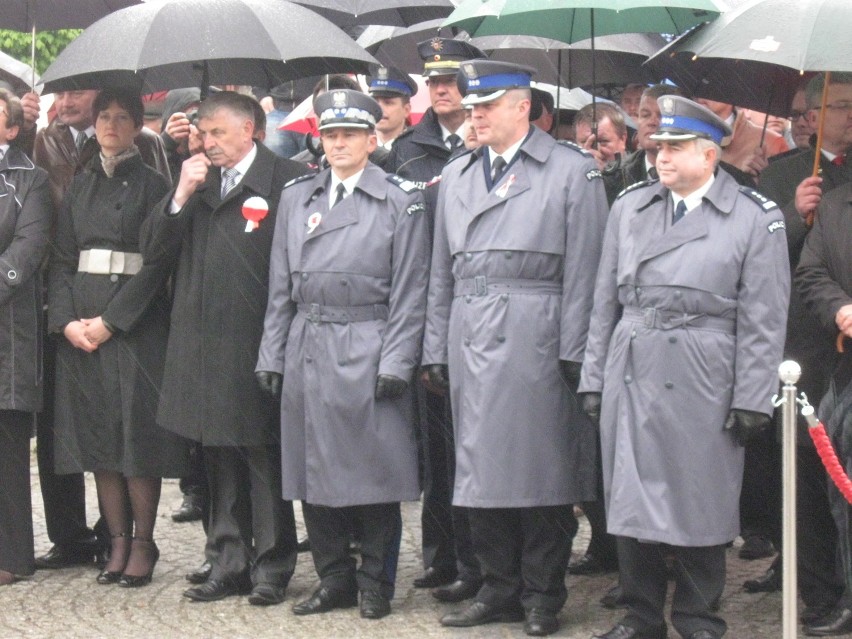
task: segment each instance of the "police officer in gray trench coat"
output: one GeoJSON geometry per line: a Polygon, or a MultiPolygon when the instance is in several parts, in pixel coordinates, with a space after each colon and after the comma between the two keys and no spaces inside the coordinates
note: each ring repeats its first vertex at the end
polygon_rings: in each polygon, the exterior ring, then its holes
{"type": "Polygon", "coordinates": [[[677,561],[672,621],[679,634],[689,639],[712,639],[724,635],[727,624],[711,610],[725,584],[725,544],[739,534],[739,499],[743,468],[743,444],[757,432],[768,427],[784,341],[790,281],[783,216],[775,204],[716,169],[719,142],[730,129],[706,108],[677,95],[658,98],[662,114],[657,162],[660,181],[640,183],[625,192],[614,203],[606,233],[580,387],[584,408],[599,415],[608,531],[618,536],[620,577],[628,612],[622,621],[600,638],[616,639],[665,637],[666,554],[674,553],[677,561]]]}
{"type": "Polygon", "coordinates": [[[607,212],[603,183],[591,157],[574,145],[561,144],[528,123],[530,68],[478,59],[462,63],[459,78],[482,147],[451,162],[444,168],[438,199],[423,361],[434,384],[445,382],[444,369],[448,368],[456,447],[456,468],[453,504],[468,508],[474,547],[485,580],[469,609],[443,617],[443,625],[471,626],[496,620],[522,620],[526,609],[528,633],[547,634],[557,629],[556,615],[566,600],[564,577],[576,523],[569,504],[594,498],[595,435],[591,424],[578,413],[574,392],[584,351],[594,283],[607,212]],[[503,171],[492,178],[493,162],[507,163],[503,171]],[[559,372],[563,368],[574,388],[569,389],[559,372]]]}
{"type": "Polygon", "coordinates": [[[425,313],[429,258],[428,226],[421,191],[412,183],[389,175],[367,160],[376,145],[375,124],[382,116],[381,106],[370,97],[352,90],[324,92],[315,102],[323,148],[331,168],[293,182],[282,192],[271,257],[269,300],[256,370],[261,386],[276,394],[280,386],[283,497],[303,500],[303,513],[321,586],[310,598],[294,607],[294,613],[304,615],[354,605],[361,591],[361,617],[376,619],[389,614],[401,522],[399,502],[420,497],[411,384],[418,366],[425,313]],[[362,563],[357,572],[348,548],[351,527],[359,527],[362,563]]]}

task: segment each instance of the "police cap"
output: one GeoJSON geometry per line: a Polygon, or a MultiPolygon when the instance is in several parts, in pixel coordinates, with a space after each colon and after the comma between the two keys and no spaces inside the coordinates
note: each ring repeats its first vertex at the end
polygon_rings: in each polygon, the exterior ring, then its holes
{"type": "Polygon", "coordinates": [[[689,140],[697,138],[706,138],[720,145],[725,137],[729,137],[732,133],[731,127],[707,108],[689,99],[675,95],[664,95],[657,99],[661,114],[660,125],[658,131],[649,137],[658,141],[668,141],[689,140]]]}
{"type": "Polygon", "coordinates": [[[334,127],[340,127],[374,129],[383,112],[379,104],[371,97],[358,91],[344,89],[324,92],[315,99],[313,107],[318,119],[318,127],[320,131],[334,127]]]}
{"type": "Polygon", "coordinates": [[[424,61],[424,70],[422,76],[427,77],[446,75],[455,75],[458,71],[460,62],[467,60],[486,57],[484,52],[467,42],[448,38],[436,37],[418,44],[418,53],[424,61]]]}
{"type": "Polygon", "coordinates": [[[494,101],[511,89],[530,88],[531,75],[536,71],[532,68],[527,66],[507,62],[478,59],[461,63],[457,78],[458,88],[463,97],[462,104],[466,106],[494,101]]]}
{"type": "Polygon", "coordinates": [[[381,97],[394,97],[401,96],[409,98],[417,93],[418,89],[417,83],[405,72],[393,66],[383,67],[378,68],[375,74],[370,78],[369,89],[370,95],[381,97]]]}

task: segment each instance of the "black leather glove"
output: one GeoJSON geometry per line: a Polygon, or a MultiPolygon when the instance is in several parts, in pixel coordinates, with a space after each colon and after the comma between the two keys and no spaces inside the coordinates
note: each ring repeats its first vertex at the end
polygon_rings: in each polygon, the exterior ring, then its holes
{"type": "Polygon", "coordinates": [[[401,397],[408,386],[407,382],[395,376],[381,374],[377,376],[375,391],[375,399],[379,400],[384,399],[391,399],[401,397]]]}
{"type": "Polygon", "coordinates": [[[589,392],[581,394],[581,409],[592,421],[596,426],[599,425],[600,419],[602,400],[602,393],[589,392]]]}
{"type": "Polygon", "coordinates": [[[559,366],[560,374],[563,381],[573,393],[576,393],[580,380],[582,366],[581,362],[577,362],[565,360],[559,360],[559,366]]]}
{"type": "Polygon", "coordinates": [[[725,424],[725,429],[730,431],[738,444],[744,446],[756,437],[767,430],[771,425],[771,420],[770,416],[763,413],[741,409],[732,409],[730,412],[725,424]]]}
{"type": "Polygon", "coordinates": [[[259,385],[263,391],[267,393],[276,399],[280,397],[282,382],[282,376],[280,373],[268,371],[257,371],[255,375],[259,385]]]}
{"type": "Polygon", "coordinates": [[[425,367],[430,383],[437,388],[444,389],[449,388],[449,383],[448,366],[443,364],[433,364],[425,367]]]}

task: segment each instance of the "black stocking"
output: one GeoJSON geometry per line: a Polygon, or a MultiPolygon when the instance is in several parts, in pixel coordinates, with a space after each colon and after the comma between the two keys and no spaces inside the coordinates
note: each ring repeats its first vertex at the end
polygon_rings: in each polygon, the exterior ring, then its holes
{"type": "Polygon", "coordinates": [[[126,564],[130,550],[132,529],[130,516],[129,499],[126,480],[120,473],[113,471],[96,471],[94,474],[100,506],[108,527],[111,538],[111,550],[109,560],[104,570],[111,572],[122,572],[126,564]]]}
{"type": "Polygon", "coordinates": [[[124,573],[131,576],[142,576],[150,572],[157,558],[157,551],[153,541],[153,535],[161,489],[161,478],[141,477],[132,477],[126,479],[135,526],[132,550],[124,573]]]}

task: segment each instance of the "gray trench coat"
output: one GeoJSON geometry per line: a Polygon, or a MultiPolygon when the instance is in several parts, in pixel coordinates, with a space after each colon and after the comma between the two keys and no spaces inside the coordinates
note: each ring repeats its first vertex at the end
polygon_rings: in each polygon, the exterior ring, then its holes
{"type": "Polygon", "coordinates": [[[603,392],[601,440],[608,533],[681,546],[710,546],[731,541],[739,532],[739,500],[743,467],[743,450],[723,426],[732,407],[772,414],[771,397],[778,387],[777,368],[782,359],[790,281],[783,213],[772,202],[735,183],[724,171],[720,171],[701,205],[672,227],[672,198],[661,182],[641,183],[614,202],[603,248],[580,391],[603,392]]]}
{"type": "Polygon", "coordinates": [[[329,168],[283,189],[271,254],[270,293],[256,370],[283,372],[281,411],[282,478],[284,499],[302,499],[314,504],[338,507],[418,499],[419,491],[416,442],[410,389],[399,399],[374,400],[377,374],[392,375],[412,383],[419,358],[425,312],[429,259],[427,224],[421,193],[410,184],[408,192],[375,165],[368,164],[351,195],[328,211],[329,168]],[[319,213],[320,223],[312,228],[308,218],[319,213]]]}
{"type": "Polygon", "coordinates": [[[458,506],[496,508],[558,505],[594,499],[595,434],[590,423],[578,412],[577,402],[560,377],[558,360],[583,361],[594,283],[607,213],[603,184],[591,158],[577,147],[561,144],[535,128],[500,181],[489,193],[483,168],[482,149],[460,157],[445,167],[438,197],[423,364],[448,363],[456,445],[456,470],[453,503],[458,506]]]}

